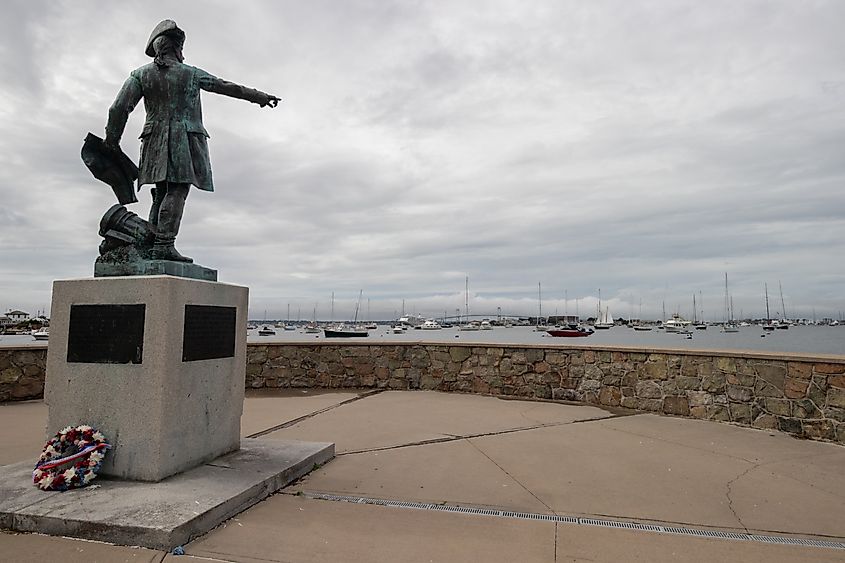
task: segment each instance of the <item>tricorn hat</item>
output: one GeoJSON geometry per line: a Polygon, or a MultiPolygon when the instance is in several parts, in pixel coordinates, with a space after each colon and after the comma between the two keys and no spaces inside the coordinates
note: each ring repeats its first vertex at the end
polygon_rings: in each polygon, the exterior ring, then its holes
{"type": "Polygon", "coordinates": [[[118,148],[108,147],[101,138],[89,132],[85,139],[81,152],[82,160],[94,176],[110,186],[113,190],[120,204],[134,203],[138,201],[133,189],[135,181],[138,177],[138,168],[130,158],[118,148]]]}
{"type": "Polygon", "coordinates": [[[153,48],[153,43],[155,39],[164,34],[175,35],[184,41],[185,37],[184,31],[179,28],[175,21],[167,19],[162,21],[155,27],[150,36],[146,45],[145,54],[151,57],[155,57],[155,52],[153,48]]]}

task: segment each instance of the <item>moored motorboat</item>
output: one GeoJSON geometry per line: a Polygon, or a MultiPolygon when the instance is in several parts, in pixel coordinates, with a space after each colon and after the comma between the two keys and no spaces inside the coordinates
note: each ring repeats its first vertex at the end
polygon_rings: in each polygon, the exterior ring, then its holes
{"type": "Polygon", "coordinates": [[[311,334],[320,332],[320,327],[315,323],[313,322],[306,325],[304,330],[306,331],[304,332],[311,334]]]}
{"type": "Polygon", "coordinates": [[[47,327],[43,327],[37,331],[31,333],[31,335],[35,340],[44,341],[49,339],[49,330],[47,327]]]}
{"type": "Polygon", "coordinates": [[[261,336],[268,336],[275,335],[276,331],[268,325],[264,325],[257,333],[261,336]]]}
{"type": "Polygon", "coordinates": [[[421,328],[423,330],[439,330],[443,327],[434,320],[432,319],[428,319],[422,323],[421,328]]]}
{"type": "Polygon", "coordinates": [[[545,331],[551,336],[556,337],[586,337],[593,334],[595,330],[578,325],[574,326],[558,327],[545,331]]]}
{"type": "Polygon", "coordinates": [[[690,321],[685,319],[678,314],[674,314],[671,319],[667,320],[664,324],[665,330],[668,333],[679,333],[686,334],[691,323],[690,321]]]}

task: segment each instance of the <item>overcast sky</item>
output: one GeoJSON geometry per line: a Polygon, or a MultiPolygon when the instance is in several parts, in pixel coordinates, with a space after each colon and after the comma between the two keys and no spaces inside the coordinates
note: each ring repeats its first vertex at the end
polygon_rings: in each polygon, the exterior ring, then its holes
{"type": "MultiPolygon", "coordinates": [[[[663,308],[691,317],[693,294],[709,319],[722,320],[726,271],[737,314],[764,316],[764,286],[767,282],[773,317],[781,310],[780,282],[788,316],[839,316],[845,309],[845,32],[845,1],[660,0],[274,1],[130,2],[5,0],[0,37],[0,309],[49,309],[52,279],[91,277],[98,244],[98,220],[115,199],[108,187],[92,178],[78,156],[87,131],[102,135],[109,106],[130,71],[151,61],[143,53],[148,34],[161,19],[172,18],[186,31],[185,61],[220,77],[278,95],[284,101],[274,110],[207,93],[202,97],[216,192],[191,191],[176,247],[202,265],[218,269],[220,281],[249,286],[252,318],[293,316],[329,318],[331,293],[335,292],[335,318],[351,318],[359,291],[363,289],[362,316],[389,318],[402,309],[436,317],[465,307],[465,277],[469,277],[470,313],[536,314],[541,282],[544,312],[594,314],[598,295],[616,317],[661,317],[663,308]]],[[[144,107],[136,108],[121,142],[125,152],[137,160],[144,107]]],[[[146,218],[151,197],[145,186],[131,209],[146,218]]]]}

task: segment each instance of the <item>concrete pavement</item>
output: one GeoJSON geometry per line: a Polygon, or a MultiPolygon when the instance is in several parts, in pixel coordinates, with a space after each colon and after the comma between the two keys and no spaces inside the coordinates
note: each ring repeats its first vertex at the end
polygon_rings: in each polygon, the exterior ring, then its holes
{"type": "MultiPolygon", "coordinates": [[[[264,501],[184,548],[189,555],[177,558],[160,552],[34,535],[0,535],[0,560],[51,560],[43,554],[60,553],[64,561],[164,560],[287,561],[709,561],[728,558],[746,561],[842,561],[845,550],[682,535],[541,520],[539,516],[586,518],[692,528],[700,533],[711,531],[845,542],[845,448],[831,444],[798,440],[785,435],[710,422],[641,414],[615,413],[592,407],[429,392],[386,392],[361,396],[349,391],[292,390],[269,393],[248,392],[242,424],[244,435],[262,434],[261,438],[336,442],[337,458],[283,492],[264,501]],[[514,518],[419,509],[440,504],[522,512],[531,516],[514,518]],[[321,493],[422,504],[417,509],[314,499],[309,496],[321,493]]],[[[46,410],[40,402],[0,405],[0,440],[0,465],[35,458],[41,448],[46,410]]]]}

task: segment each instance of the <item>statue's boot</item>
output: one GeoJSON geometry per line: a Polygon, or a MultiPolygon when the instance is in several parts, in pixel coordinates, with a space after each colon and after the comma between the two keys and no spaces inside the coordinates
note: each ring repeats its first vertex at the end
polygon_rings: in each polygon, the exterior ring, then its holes
{"type": "Polygon", "coordinates": [[[181,255],[175,248],[174,239],[166,240],[162,240],[163,237],[157,237],[151,253],[153,259],[158,260],[166,260],[192,263],[193,259],[189,257],[181,255]]]}
{"type": "Polygon", "coordinates": [[[167,260],[192,263],[192,259],[182,255],[175,249],[174,243],[179,230],[185,202],[190,186],[186,184],[171,184],[167,187],[167,191],[162,200],[160,206],[155,241],[152,250],[152,259],[167,260]]]}

